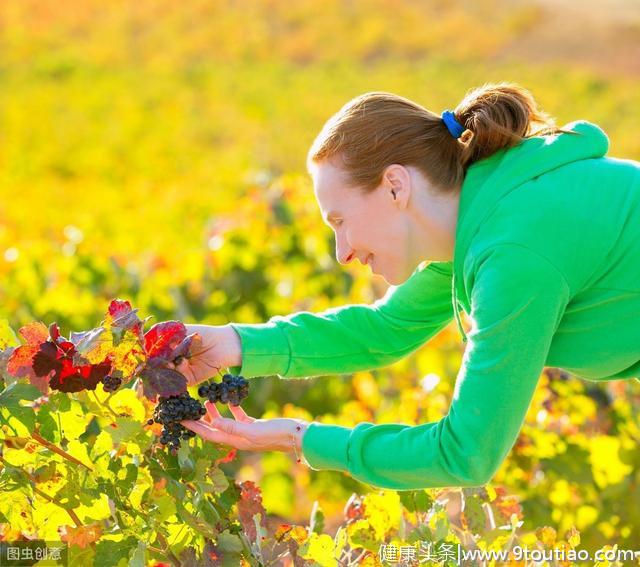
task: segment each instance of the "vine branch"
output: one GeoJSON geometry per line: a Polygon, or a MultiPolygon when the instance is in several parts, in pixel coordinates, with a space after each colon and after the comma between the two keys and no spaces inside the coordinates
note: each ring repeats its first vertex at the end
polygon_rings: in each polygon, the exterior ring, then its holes
{"type": "Polygon", "coordinates": [[[89,471],[93,471],[92,467],[84,463],[76,458],[72,456],[62,449],[49,441],[43,437],[35,431],[31,433],[31,438],[46,448],[55,453],[61,456],[65,459],[76,464],[80,465],[84,467],[89,471]]]}

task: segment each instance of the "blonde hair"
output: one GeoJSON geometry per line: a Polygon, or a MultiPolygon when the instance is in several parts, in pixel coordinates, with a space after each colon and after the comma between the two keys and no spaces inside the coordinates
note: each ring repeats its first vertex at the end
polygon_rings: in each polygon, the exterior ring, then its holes
{"type": "Polygon", "coordinates": [[[488,83],[469,91],[453,111],[456,119],[465,129],[459,139],[453,137],[439,115],[408,99],[392,93],[377,91],[365,93],[351,100],[326,122],[310,148],[307,158],[307,168],[310,173],[312,165],[327,160],[344,171],[346,185],[370,193],[380,185],[385,167],[394,163],[418,168],[430,182],[443,192],[462,185],[467,168],[473,163],[489,156],[501,149],[517,145],[525,138],[563,132],[576,134],[557,127],[553,118],[539,108],[531,93],[520,85],[510,82],[488,83]]]}

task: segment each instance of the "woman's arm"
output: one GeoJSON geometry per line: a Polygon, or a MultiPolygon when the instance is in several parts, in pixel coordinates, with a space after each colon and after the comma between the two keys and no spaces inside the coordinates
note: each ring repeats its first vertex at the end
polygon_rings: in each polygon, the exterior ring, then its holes
{"type": "Polygon", "coordinates": [[[423,270],[416,270],[408,280],[399,286],[391,286],[383,298],[370,305],[359,304],[330,309],[320,313],[300,312],[285,316],[277,316],[262,324],[230,324],[240,336],[242,347],[242,365],[230,368],[232,373],[250,377],[276,374],[287,378],[312,376],[335,373],[347,373],[388,365],[411,353],[446,326],[452,318],[451,262],[430,263],[423,270]]]}
{"type": "Polygon", "coordinates": [[[356,479],[375,486],[400,490],[437,487],[479,486],[490,480],[515,443],[546,360],[547,352],[570,295],[569,288],[563,276],[545,259],[536,253],[519,245],[505,244],[493,248],[478,261],[471,281],[472,327],[448,414],[440,421],[413,426],[398,424],[382,424],[360,423],[354,428],[311,422],[302,439],[303,454],[314,470],[328,469],[348,472],[356,479]]]}

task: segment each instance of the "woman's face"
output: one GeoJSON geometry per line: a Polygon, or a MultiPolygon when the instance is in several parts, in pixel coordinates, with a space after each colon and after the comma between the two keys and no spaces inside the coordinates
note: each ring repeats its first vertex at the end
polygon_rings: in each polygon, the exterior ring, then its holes
{"type": "Polygon", "coordinates": [[[399,285],[409,278],[422,261],[450,261],[453,257],[459,201],[460,187],[445,192],[437,191],[416,167],[396,164],[389,165],[383,173],[381,184],[371,193],[363,194],[357,189],[347,187],[343,171],[326,160],[318,164],[313,164],[310,169],[314,185],[314,191],[324,221],[334,230],[336,243],[336,258],[343,266],[356,259],[370,266],[372,272],[381,276],[391,285],[399,285]]]}
{"type": "Polygon", "coordinates": [[[311,172],[314,182],[314,192],[320,208],[323,220],[335,231],[336,257],[339,263],[345,265],[356,259],[370,266],[372,272],[381,276],[391,285],[396,285],[406,280],[417,266],[408,246],[410,241],[406,219],[397,205],[398,201],[392,193],[393,187],[383,182],[374,192],[364,195],[359,190],[345,186],[342,170],[325,161],[314,165],[311,172]]]}

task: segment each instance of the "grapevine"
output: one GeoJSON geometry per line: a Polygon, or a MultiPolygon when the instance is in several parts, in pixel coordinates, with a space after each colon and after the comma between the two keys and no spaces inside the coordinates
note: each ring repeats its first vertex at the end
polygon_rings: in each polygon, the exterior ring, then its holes
{"type": "MultiPolygon", "coordinates": [[[[200,336],[196,333],[188,334],[185,325],[178,321],[168,321],[155,324],[147,332],[143,332],[144,324],[128,301],[115,299],[110,302],[105,318],[98,327],[84,332],[72,332],[69,338],[63,337],[57,324],[53,323],[47,327],[43,322],[34,322],[21,328],[18,333],[26,340],[26,344],[0,350],[0,360],[7,374],[15,378],[25,377],[46,396],[52,390],[69,393],[93,390],[100,384],[105,392],[111,394],[124,387],[133,387],[145,397],[156,404],[152,418],[147,421],[147,425],[162,424],[159,443],[175,455],[182,442],[196,435],[180,423],[184,420],[199,420],[207,413],[201,402],[191,396],[187,390],[187,379],[174,367],[183,359],[189,359],[200,344],[200,336]]],[[[230,403],[236,406],[248,395],[248,381],[241,376],[225,374],[221,383],[212,382],[199,388],[198,394],[212,402],[230,403]]]]}

